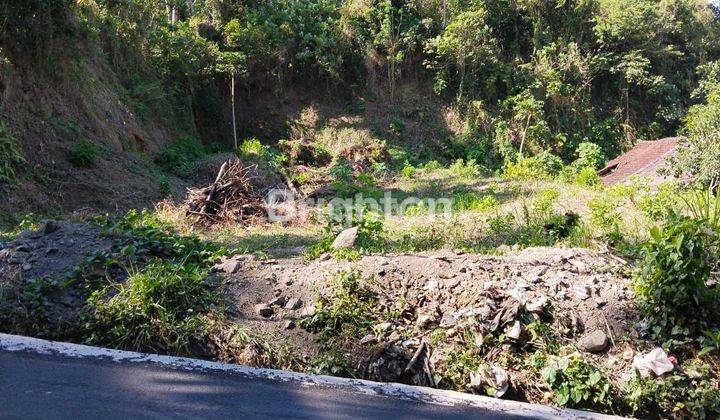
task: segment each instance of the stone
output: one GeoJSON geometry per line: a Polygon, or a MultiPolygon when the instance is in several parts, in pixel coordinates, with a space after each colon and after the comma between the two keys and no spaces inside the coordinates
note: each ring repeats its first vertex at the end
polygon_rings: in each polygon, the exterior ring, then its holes
{"type": "Polygon", "coordinates": [[[515,321],[515,322],[509,329],[506,334],[506,337],[513,340],[517,341],[519,340],[523,330],[522,325],[519,321],[515,321]]]}
{"type": "Polygon", "coordinates": [[[331,249],[346,249],[353,248],[356,244],[358,233],[358,226],[346,229],[339,233],[331,245],[331,249]]]}
{"type": "Polygon", "coordinates": [[[540,295],[540,296],[533,300],[526,303],[525,306],[526,311],[533,313],[542,313],[545,307],[548,302],[548,298],[544,295],[540,295]]]}
{"type": "Polygon", "coordinates": [[[61,227],[54,221],[47,221],[44,226],[43,233],[44,235],[48,235],[53,233],[59,229],[61,227]]]}
{"type": "Polygon", "coordinates": [[[270,306],[284,306],[286,302],[286,301],[285,297],[279,296],[269,301],[267,305],[270,306]]]}
{"type": "Polygon", "coordinates": [[[15,251],[20,252],[29,252],[33,249],[31,247],[26,244],[21,244],[15,248],[15,251]]]}
{"type": "Polygon", "coordinates": [[[372,334],[368,334],[361,338],[360,343],[361,345],[365,345],[370,344],[377,342],[377,341],[376,337],[372,334]]]}
{"type": "Polygon", "coordinates": [[[608,340],[607,336],[602,330],[596,330],[589,333],[582,337],[579,341],[579,346],[582,350],[593,353],[603,352],[608,346],[608,340]]]}
{"type": "Polygon", "coordinates": [[[289,299],[288,299],[284,306],[284,308],[290,310],[294,310],[298,309],[302,306],[302,302],[301,299],[297,298],[291,298],[289,299]]]}
{"type": "Polygon", "coordinates": [[[241,265],[240,261],[230,259],[225,261],[220,264],[219,269],[223,272],[228,274],[232,274],[236,273],[239,269],[241,265]]]}
{"type": "Polygon", "coordinates": [[[305,306],[307,307],[303,308],[299,315],[301,317],[310,317],[316,314],[316,308],[313,306],[305,306]]]}
{"type": "Polygon", "coordinates": [[[32,266],[29,264],[25,264],[22,266],[22,270],[24,271],[28,271],[32,269],[32,266]]]}
{"type": "Polygon", "coordinates": [[[259,304],[255,305],[255,312],[259,315],[263,317],[267,318],[273,315],[274,312],[272,308],[266,304],[259,304]]]}

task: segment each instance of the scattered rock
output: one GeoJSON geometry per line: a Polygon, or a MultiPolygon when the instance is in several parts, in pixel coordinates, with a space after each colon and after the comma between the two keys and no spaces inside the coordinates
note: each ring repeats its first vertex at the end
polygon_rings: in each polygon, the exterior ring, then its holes
{"type": "Polygon", "coordinates": [[[299,315],[301,317],[310,317],[316,314],[316,308],[313,306],[305,306],[307,307],[303,308],[299,315]]]}
{"type": "Polygon", "coordinates": [[[53,233],[59,229],[60,227],[58,223],[54,221],[47,221],[44,226],[43,233],[44,235],[48,235],[53,233]]]}
{"type": "Polygon", "coordinates": [[[596,330],[589,333],[582,337],[579,341],[579,346],[582,350],[593,353],[601,352],[607,348],[608,344],[608,340],[607,336],[602,330],[596,330]]]}
{"type": "Polygon", "coordinates": [[[285,303],[284,308],[290,310],[294,310],[298,309],[302,306],[302,302],[301,299],[297,298],[291,298],[285,303]]]}
{"type": "Polygon", "coordinates": [[[519,321],[515,321],[514,323],[506,333],[506,337],[512,340],[518,341],[519,340],[523,330],[522,325],[519,321]]]}
{"type": "Polygon", "coordinates": [[[32,250],[32,249],[29,245],[25,244],[21,244],[15,248],[15,251],[20,252],[31,252],[32,250]]]}
{"type": "Polygon", "coordinates": [[[272,308],[266,304],[258,304],[254,306],[256,314],[266,318],[272,316],[274,312],[272,308]]]}
{"type": "Polygon", "coordinates": [[[232,274],[236,273],[239,269],[241,265],[242,264],[238,261],[234,259],[229,259],[224,261],[218,266],[217,266],[219,270],[223,272],[228,274],[232,274]]]}
{"type": "Polygon", "coordinates": [[[526,303],[525,306],[526,311],[533,313],[542,313],[549,299],[544,295],[540,295],[540,296],[533,300],[526,303]]]}
{"type": "Polygon", "coordinates": [[[365,345],[370,344],[377,342],[377,341],[376,337],[372,334],[368,334],[361,338],[360,343],[361,345],[365,345]]]}
{"type": "Polygon", "coordinates": [[[284,306],[286,302],[286,301],[285,297],[279,296],[269,301],[267,305],[270,306],[284,306]]]}
{"type": "Polygon", "coordinates": [[[331,245],[331,249],[346,249],[354,247],[357,239],[358,231],[358,227],[357,226],[350,228],[346,229],[339,233],[331,245]]]}
{"type": "Polygon", "coordinates": [[[22,270],[24,271],[28,271],[32,269],[32,266],[29,264],[25,264],[22,266],[22,270]]]}

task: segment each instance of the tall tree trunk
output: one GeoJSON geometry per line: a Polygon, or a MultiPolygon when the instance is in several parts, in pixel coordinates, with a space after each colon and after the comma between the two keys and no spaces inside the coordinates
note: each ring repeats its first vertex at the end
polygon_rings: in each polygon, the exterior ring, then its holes
{"type": "Polygon", "coordinates": [[[235,98],[235,75],[233,72],[231,75],[231,93],[232,113],[233,135],[234,141],[234,145],[236,151],[238,149],[238,145],[236,125],[236,121],[235,98]]]}

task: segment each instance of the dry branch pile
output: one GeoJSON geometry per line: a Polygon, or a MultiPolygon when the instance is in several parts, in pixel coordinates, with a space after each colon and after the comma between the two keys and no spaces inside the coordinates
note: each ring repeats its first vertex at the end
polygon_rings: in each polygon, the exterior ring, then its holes
{"type": "Polygon", "coordinates": [[[188,195],[185,203],[188,207],[187,215],[192,217],[196,223],[207,225],[222,223],[248,223],[255,219],[265,217],[265,205],[261,194],[255,191],[252,173],[256,169],[255,165],[244,167],[238,159],[225,161],[220,169],[214,182],[206,187],[198,189],[188,189],[188,195]]]}

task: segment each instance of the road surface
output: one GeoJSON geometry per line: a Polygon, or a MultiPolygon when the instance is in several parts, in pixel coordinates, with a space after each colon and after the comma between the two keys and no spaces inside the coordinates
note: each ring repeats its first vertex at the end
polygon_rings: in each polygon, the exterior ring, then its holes
{"type": "Polygon", "coordinates": [[[53,418],[131,419],[148,418],[382,418],[405,419],[430,418],[476,418],[499,419],[532,418],[591,418],[582,413],[514,402],[504,402],[484,397],[391,384],[383,384],[244,367],[195,360],[117,351],[0,334],[0,419],[53,418]]]}

